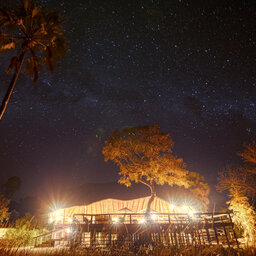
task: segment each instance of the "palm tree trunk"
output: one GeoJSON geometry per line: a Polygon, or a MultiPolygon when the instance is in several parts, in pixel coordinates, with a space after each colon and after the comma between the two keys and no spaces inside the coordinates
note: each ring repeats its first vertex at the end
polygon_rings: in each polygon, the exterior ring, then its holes
{"type": "Polygon", "coordinates": [[[11,81],[5,95],[1,105],[0,108],[0,120],[1,120],[6,108],[9,101],[14,88],[21,69],[21,67],[23,63],[26,51],[22,51],[19,57],[15,71],[11,81]]]}
{"type": "Polygon", "coordinates": [[[150,184],[150,187],[149,185],[151,192],[151,197],[150,197],[148,202],[147,205],[146,212],[146,216],[148,217],[150,216],[150,212],[151,208],[150,208],[152,203],[156,196],[156,192],[154,182],[153,180],[150,184]]]}

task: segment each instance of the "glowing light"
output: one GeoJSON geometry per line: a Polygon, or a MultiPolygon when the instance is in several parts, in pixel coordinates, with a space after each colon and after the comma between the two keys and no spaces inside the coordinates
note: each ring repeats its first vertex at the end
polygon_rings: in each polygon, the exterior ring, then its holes
{"type": "Polygon", "coordinates": [[[67,228],[66,231],[67,233],[71,233],[71,229],[69,228],[67,228]]]}
{"type": "Polygon", "coordinates": [[[54,214],[55,216],[59,216],[60,215],[58,207],[56,210],[55,208],[54,214]]]}
{"type": "Polygon", "coordinates": [[[49,223],[53,223],[54,221],[54,220],[51,216],[49,219],[49,223]]]}
{"type": "Polygon", "coordinates": [[[72,218],[68,217],[67,219],[68,223],[72,223],[72,218]]]}
{"type": "Polygon", "coordinates": [[[152,214],[151,216],[152,220],[156,220],[157,219],[157,215],[156,214],[152,214]]]}
{"type": "Polygon", "coordinates": [[[119,218],[115,217],[113,218],[112,219],[114,224],[118,224],[119,222],[119,218]]]}
{"type": "Polygon", "coordinates": [[[145,223],[146,220],[143,218],[144,219],[140,219],[139,218],[138,223],[141,224],[145,223]]]}
{"type": "Polygon", "coordinates": [[[169,208],[171,209],[169,210],[173,210],[176,206],[174,204],[170,204],[169,208]]]}
{"type": "Polygon", "coordinates": [[[185,210],[183,211],[189,212],[189,207],[187,205],[183,205],[182,208],[185,210]]]}
{"type": "Polygon", "coordinates": [[[60,221],[61,219],[61,217],[60,216],[56,216],[56,221],[60,221]]]}
{"type": "Polygon", "coordinates": [[[194,211],[190,210],[189,209],[188,214],[190,217],[194,217],[194,211]]]}

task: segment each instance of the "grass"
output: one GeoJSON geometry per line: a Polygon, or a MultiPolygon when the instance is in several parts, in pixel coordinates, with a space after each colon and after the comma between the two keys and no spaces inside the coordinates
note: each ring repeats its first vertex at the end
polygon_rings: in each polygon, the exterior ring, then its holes
{"type": "Polygon", "coordinates": [[[146,248],[140,248],[135,252],[130,250],[120,249],[107,250],[93,249],[78,249],[74,250],[53,248],[42,248],[38,249],[32,248],[14,248],[10,249],[0,248],[0,256],[110,256],[130,256],[134,255],[141,256],[145,255],[152,256],[208,256],[252,256],[256,255],[256,248],[237,249],[231,248],[225,248],[221,246],[213,246],[206,248],[198,248],[192,247],[184,249],[156,248],[150,250],[146,248]]]}

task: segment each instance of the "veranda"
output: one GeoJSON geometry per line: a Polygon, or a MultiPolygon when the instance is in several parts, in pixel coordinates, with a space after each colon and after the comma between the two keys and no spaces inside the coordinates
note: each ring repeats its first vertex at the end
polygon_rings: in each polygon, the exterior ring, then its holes
{"type": "Polygon", "coordinates": [[[55,230],[49,233],[36,237],[35,246],[67,246],[74,247],[99,248],[123,247],[127,248],[143,246],[151,246],[170,247],[181,248],[193,246],[200,247],[205,247],[218,244],[229,247],[239,247],[230,214],[216,213],[196,213],[192,214],[186,213],[154,213],[147,217],[144,213],[116,213],[114,214],[73,214],[73,221],[71,225],[64,225],[55,226],[55,230]]]}

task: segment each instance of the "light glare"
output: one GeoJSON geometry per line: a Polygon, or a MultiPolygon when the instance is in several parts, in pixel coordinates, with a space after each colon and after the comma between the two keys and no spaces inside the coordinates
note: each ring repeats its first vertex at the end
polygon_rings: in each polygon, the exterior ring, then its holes
{"type": "Polygon", "coordinates": [[[138,220],[139,224],[141,224],[145,223],[145,218],[140,219],[138,220]]]}
{"type": "Polygon", "coordinates": [[[174,204],[170,204],[169,208],[171,209],[169,210],[173,210],[175,207],[175,205],[174,204]]]}
{"type": "Polygon", "coordinates": [[[190,209],[188,213],[190,217],[193,217],[194,216],[194,212],[191,210],[190,209]]]}
{"type": "Polygon", "coordinates": [[[151,215],[151,217],[154,221],[155,220],[157,219],[157,216],[158,215],[155,214],[151,215]]]}
{"type": "Polygon", "coordinates": [[[189,211],[189,207],[187,205],[183,205],[182,209],[183,208],[187,213],[189,211]]]}
{"type": "Polygon", "coordinates": [[[119,222],[119,218],[115,217],[112,219],[114,224],[118,224],[119,222]]]}

